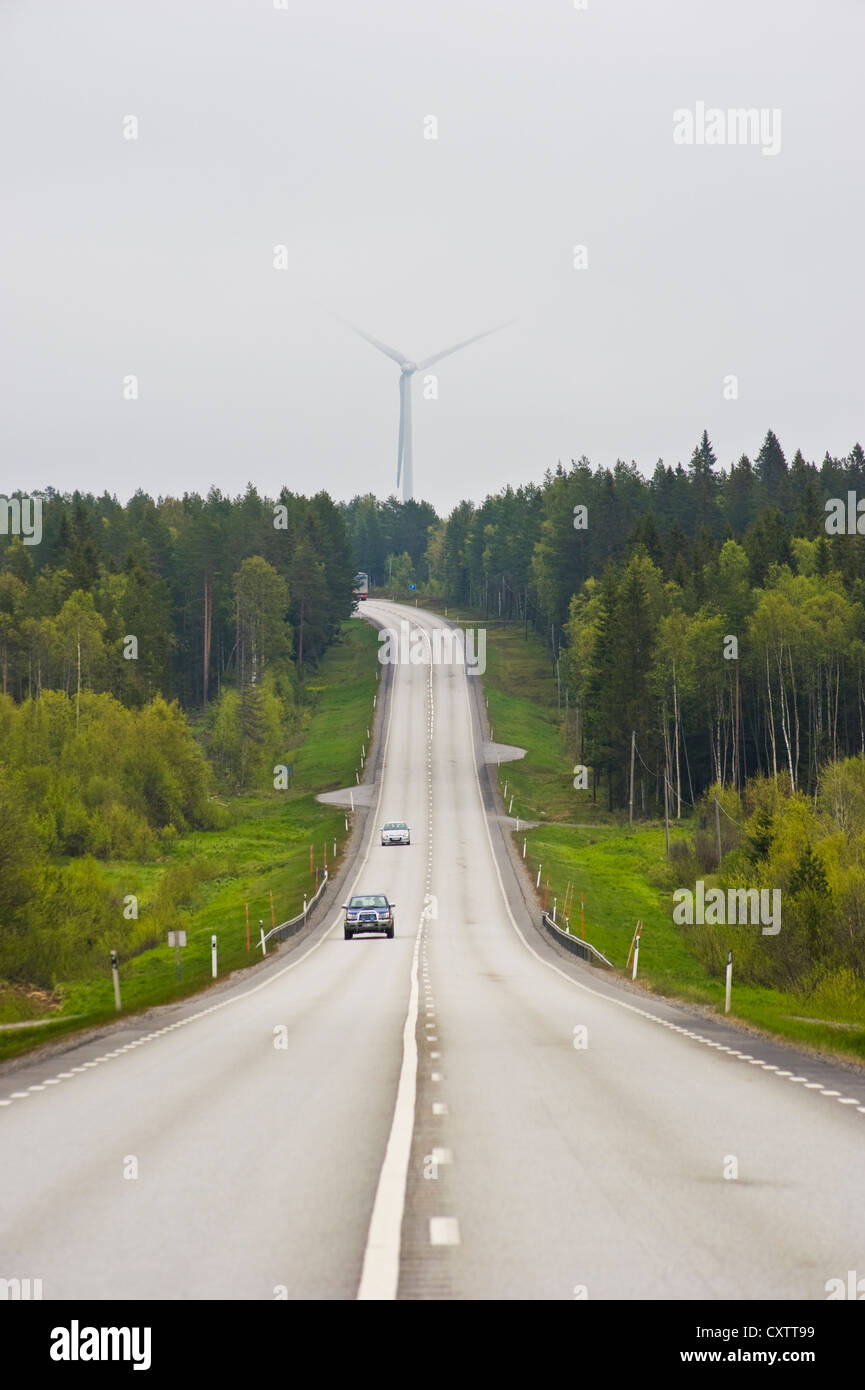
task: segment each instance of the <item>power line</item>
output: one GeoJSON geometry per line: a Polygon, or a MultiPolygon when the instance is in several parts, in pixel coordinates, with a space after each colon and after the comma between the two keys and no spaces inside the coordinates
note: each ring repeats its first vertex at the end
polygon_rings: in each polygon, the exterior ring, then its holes
{"type": "MultiPolygon", "coordinates": [[[[669,778],[665,765],[662,775],[671,795],[675,795],[693,809],[698,809],[697,805],[675,789],[669,778]]],[[[728,813],[717,798],[713,798],[716,802],[720,810],[737,829],[741,829],[740,824],[728,813]]],[[[635,744],[637,755],[646,771],[652,776],[658,775],[656,770],[651,769],[643,758],[638,746],[635,744]]]]}

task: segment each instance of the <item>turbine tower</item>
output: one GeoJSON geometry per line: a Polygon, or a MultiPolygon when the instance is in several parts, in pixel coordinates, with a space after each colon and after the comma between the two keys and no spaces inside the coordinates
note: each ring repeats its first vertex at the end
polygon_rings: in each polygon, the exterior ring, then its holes
{"type": "Polygon", "coordinates": [[[501,324],[416,362],[410,360],[402,353],[368,334],[350,323],[354,331],[368,342],[390,358],[400,367],[399,391],[400,407],[397,468],[397,490],[402,476],[404,502],[413,497],[411,397],[411,381],[415,372],[424,370],[446,357],[506,326],[501,324]]]}

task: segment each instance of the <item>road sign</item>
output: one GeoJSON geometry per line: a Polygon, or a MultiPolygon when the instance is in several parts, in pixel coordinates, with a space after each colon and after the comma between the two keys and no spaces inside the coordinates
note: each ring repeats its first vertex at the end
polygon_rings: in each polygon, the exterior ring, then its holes
{"type": "Polygon", "coordinates": [[[176,977],[179,982],[182,977],[181,948],[187,945],[186,930],[177,930],[168,932],[168,941],[169,947],[174,947],[175,951],[176,977]]]}

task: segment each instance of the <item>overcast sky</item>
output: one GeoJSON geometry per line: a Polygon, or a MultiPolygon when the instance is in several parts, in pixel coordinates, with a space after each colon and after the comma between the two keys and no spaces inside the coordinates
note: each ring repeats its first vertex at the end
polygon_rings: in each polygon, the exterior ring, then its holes
{"type": "Polygon", "coordinates": [[[287,0],[25,0],[0,0],[0,285],[0,493],[40,487],[178,495],[185,490],[328,490],[336,497],[395,491],[399,369],[343,325],[338,315],[418,358],[507,319],[515,324],[437,365],[438,400],[425,400],[420,375],[413,387],[415,492],[443,511],[586,453],[593,463],[686,461],[705,427],[724,466],[775,430],[789,455],[845,454],[864,435],[862,301],[865,194],[865,4],[858,0],[591,0],[583,11],[567,0],[287,0]],[[674,144],[674,112],[708,107],[780,110],[780,151],[753,145],[674,144]],[[126,376],[138,377],[138,400],[123,399],[126,376]],[[588,268],[574,269],[574,246],[587,246],[588,268]],[[738,377],[738,400],[723,398],[727,375],[738,377]],[[288,269],[273,268],[277,245],[288,247],[288,269]],[[138,119],[138,139],[123,138],[126,116],[138,119]],[[435,116],[439,138],[424,139],[426,117],[435,116]]]}

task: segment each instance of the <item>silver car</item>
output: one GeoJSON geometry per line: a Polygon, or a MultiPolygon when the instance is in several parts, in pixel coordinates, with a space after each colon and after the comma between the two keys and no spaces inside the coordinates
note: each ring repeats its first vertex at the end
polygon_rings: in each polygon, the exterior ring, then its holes
{"type": "Polygon", "coordinates": [[[410,845],[410,830],[405,822],[388,822],[381,829],[381,842],[383,846],[397,844],[410,845]]]}

